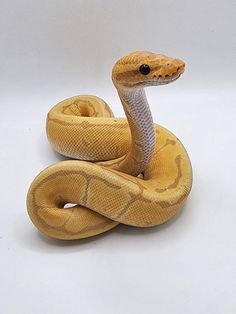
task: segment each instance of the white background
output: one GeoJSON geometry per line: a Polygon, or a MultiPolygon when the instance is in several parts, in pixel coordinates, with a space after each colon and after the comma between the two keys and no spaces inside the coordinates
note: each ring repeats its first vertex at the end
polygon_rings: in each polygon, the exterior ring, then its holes
{"type": "Polygon", "coordinates": [[[235,201],[236,151],[235,147],[236,119],[235,65],[236,49],[235,1],[207,0],[192,1],[188,0],[142,1],[121,0],[117,1],[43,0],[39,1],[13,0],[1,0],[0,5],[0,144],[1,203],[0,212],[0,312],[4,314],[39,313],[50,314],[79,313],[83,314],[130,313],[153,313],[236,314],[236,208],[235,201]],[[185,207],[181,213],[165,225],[149,229],[137,229],[126,226],[120,226],[104,235],[81,241],[67,242],[53,240],[39,234],[28,218],[25,203],[26,193],[33,178],[45,167],[59,160],[59,156],[53,152],[46,139],[45,128],[46,112],[58,101],[77,94],[94,94],[103,98],[110,104],[116,116],[125,116],[110,78],[112,65],[120,57],[134,50],[148,50],[182,58],[186,63],[186,73],[175,84],[147,90],[154,121],[168,128],[182,140],[190,155],[194,171],[194,183],[191,195],[185,207]]]}

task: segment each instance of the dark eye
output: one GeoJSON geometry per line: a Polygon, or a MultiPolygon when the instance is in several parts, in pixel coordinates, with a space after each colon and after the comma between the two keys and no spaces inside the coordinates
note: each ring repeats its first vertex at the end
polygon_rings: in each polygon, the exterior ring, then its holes
{"type": "Polygon", "coordinates": [[[149,65],[145,64],[142,64],[139,68],[139,70],[141,74],[145,75],[149,74],[151,69],[150,69],[149,65]]]}

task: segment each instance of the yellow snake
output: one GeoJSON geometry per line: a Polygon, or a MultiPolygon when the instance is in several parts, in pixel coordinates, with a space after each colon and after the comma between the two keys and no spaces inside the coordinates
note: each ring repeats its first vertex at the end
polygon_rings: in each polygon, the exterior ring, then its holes
{"type": "Polygon", "coordinates": [[[94,96],[77,96],[64,100],[51,109],[47,117],[47,136],[54,149],[64,155],[78,160],[70,160],[59,162],[43,170],[33,181],[28,192],[27,201],[28,212],[32,221],[39,230],[45,234],[55,238],[67,240],[85,238],[102,233],[115,227],[120,223],[133,226],[142,227],[154,226],[163,223],[172,217],[183,205],[190,192],[192,183],[192,168],[187,152],[179,140],[169,131],[158,125],[154,125],[148,103],[145,94],[144,87],[170,83],[178,78],[184,72],[184,61],[145,51],[136,51],[122,58],[115,63],[112,72],[112,80],[117,90],[127,118],[114,118],[111,110],[107,104],[99,98],[94,96]],[[67,203],[77,204],[66,208],[67,203]]]}

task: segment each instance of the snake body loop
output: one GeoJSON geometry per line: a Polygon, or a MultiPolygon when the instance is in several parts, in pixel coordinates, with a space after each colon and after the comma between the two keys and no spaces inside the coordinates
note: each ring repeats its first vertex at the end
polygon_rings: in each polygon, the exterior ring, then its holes
{"type": "Polygon", "coordinates": [[[93,96],[75,96],[61,102],[51,109],[47,117],[47,136],[53,148],[60,153],[77,160],[71,160],[60,162],[45,169],[35,178],[30,187],[27,198],[27,206],[29,215],[32,221],[39,230],[47,235],[55,238],[68,240],[88,237],[96,235],[111,229],[121,223],[133,226],[144,227],[154,226],[163,223],[172,217],[184,204],[190,192],[192,183],[192,170],[190,161],[187,153],[180,141],[169,131],[158,125],[154,125],[144,90],[148,86],[167,84],[177,79],[184,72],[184,63],[180,60],[144,51],[138,51],[119,59],[113,68],[112,75],[113,82],[117,90],[127,118],[115,118],[109,106],[100,98],[93,96]],[[64,207],[68,203],[78,204],[69,208],[64,207]]]}

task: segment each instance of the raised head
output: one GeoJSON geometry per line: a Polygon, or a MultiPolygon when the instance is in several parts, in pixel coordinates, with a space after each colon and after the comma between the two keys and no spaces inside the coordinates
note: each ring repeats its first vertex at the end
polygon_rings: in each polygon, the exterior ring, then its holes
{"type": "Polygon", "coordinates": [[[149,86],[153,86],[167,84],[176,80],[184,71],[185,64],[182,60],[165,56],[166,55],[152,53],[147,51],[136,51],[125,56],[117,61],[114,66],[112,72],[112,78],[114,85],[118,88],[140,88],[149,86]]]}

